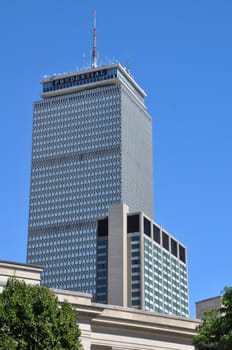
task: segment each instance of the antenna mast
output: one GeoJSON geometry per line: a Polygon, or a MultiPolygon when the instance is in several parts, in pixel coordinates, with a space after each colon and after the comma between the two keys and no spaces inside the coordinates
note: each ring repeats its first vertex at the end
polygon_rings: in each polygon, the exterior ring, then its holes
{"type": "Polygon", "coordinates": [[[97,67],[97,54],[96,37],[96,9],[94,12],[94,23],[93,38],[93,42],[92,59],[92,67],[95,68],[97,67]]]}

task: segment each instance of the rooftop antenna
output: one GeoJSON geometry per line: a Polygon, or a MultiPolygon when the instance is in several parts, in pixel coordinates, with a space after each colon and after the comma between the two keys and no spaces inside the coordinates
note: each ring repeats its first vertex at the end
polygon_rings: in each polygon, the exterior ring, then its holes
{"type": "Polygon", "coordinates": [[[85,53],[83,53],[82,58],[82,67],[83,65],[82,69],[85,69],[86,67],[86,60],[85,53]]]}
{"type": "Polygon", "coordinates": [[[93,38],[93,42],[92,59],[92,67],[95,68],[97,67],[97,54],[96,37],[96,9],[94,12],[94,23],[93,38]]]}
{"type": "Polygon", "coordinates": [[[130,75],[131,64],[130,61],[130,57],[127,57],[127,61],[126,66],[127,71],[130,75]]]}

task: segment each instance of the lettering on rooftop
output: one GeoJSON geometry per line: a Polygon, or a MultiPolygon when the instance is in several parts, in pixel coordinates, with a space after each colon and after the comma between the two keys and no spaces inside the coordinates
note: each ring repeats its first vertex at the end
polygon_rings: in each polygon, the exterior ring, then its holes
{"type": "Polygon", "coordinates": [[[71,76],[61,78],[53,80],[53,86],[55,86],[77,82],[83,80],[94,78],[98,78],[107,75],[107,69],[103,69],[101,70],[93,71],[85,73],[83,73],[71,76]]]}

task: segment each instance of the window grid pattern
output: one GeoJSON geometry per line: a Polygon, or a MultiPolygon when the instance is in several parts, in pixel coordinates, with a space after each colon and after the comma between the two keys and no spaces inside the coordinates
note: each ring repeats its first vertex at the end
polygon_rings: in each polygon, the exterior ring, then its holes
{"type": "Polygon", "coordinates": [[[50,287],[55,287],[86,292],[95,293],[96,259],[96,218],[106,216],[109,204],[119,202],[121,197],[121,162],[120,149],[121,127],[120,94],[120,87],[116,85],[81,91],[77,93],[46,99],[35,103],[34,108],[32,158],[28,246],[27,262],[44,266],[42,282],[50,287]]]}
{"type": "Polygon", "coordinates": [[[119,201],[120,191],[120,154],[116,150],[104,155],[92,155],[82,161],[73,159],[62,163],[41,165],[32,169],[32,177],[30,204],[30,228],[37,227],[41,225],[50,225],[65,222],[71,222],[81,220],[92,219],[97,216],[102,216],[106,214],[106,208],[109,202],[114,202],[119,201]]]}
{"type": "Polygon", "coordinates": [[[76,94],[59,97],[55,97],[41,102],[36,102],[34,106],[33,137],[33,151],[32,160],[42,159],[57,156],[97,150],[119,145],[118,132],[120,129],[120,92],[119,87],[114,86],[112,87],[104,87],[91,90],[82,91],[76,94]]]}
{"type": "Polygon", "coordinates": [[[144,286],[145,310],[176,315],[179,316],[189,316],[188,287],[187,266],[183,262],[160,245],[150,238],[144,235],[144,286]]]}
{"type": "Polygon", "coordinates": [[[141,249],[140,236],[137,234],[133,234],[128,237],[128,242],[130,254],[130,258],[131,280],[131,306],[134,308],[141,308],[141,284],[140,286],[141,280],[141,268],[140,259],[141,249]]]}
{"type": "Polygon", "coordinates": [[[96,280],[97,278],[96,285],[96,301],[100,303],[107,303],[107,273],[108,269],[107,266],[108,248],[108,238],[106,237],[101,237],[97,239],[97,267],[96,280]]]}
{"type": "Polygon", "coordinates": [[[81,286],[82,290],[90,293],[94,293],[93,283],[95,280],[95,257],[91,255],[91,251],[96,250],[96,242],[93,236],[96,231],[96,225],[94,221],[90,223],[81,223],[77,225],[70,225],[69,229],[61,226],[59,227],[52,227],[46,230],[42,228],[32,231],[28,239],[28,259],[31,264],[40,265],[44,266],[44,271],[42,275],[43,283],[49,287],[65,289],[75,290],[81,286]],[[71,275],[73,279],[69,279],[71,275]]]}

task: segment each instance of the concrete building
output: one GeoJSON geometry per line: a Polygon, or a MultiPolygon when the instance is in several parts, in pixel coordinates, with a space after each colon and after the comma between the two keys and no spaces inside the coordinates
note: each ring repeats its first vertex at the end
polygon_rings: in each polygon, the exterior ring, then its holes
{"type": "Polygon", "coordinates": [[[218,297],[214,297],[206,299],[196,302],[196,316],[199,320],[200,319],[204,316],[204,313],[212,310],[215,309],[219,310],[222,306],[222,296],[216,296],[218,297]]]}
{"type": "Polygon", "coordinates": [[[170,234],[141,212],[131,213],[125,204],[114,204],[109,207],[109,213],[108,217],[98,220],[97,241],[97,283],[96,300],[99,302],[168,314],[189,317],[188,284],[187,253],[185,247],[170,234]]]}
{"type": "MultiPolygon", "coordinates": [[[[124,307],[105,305],[92,302],[91,295],[78,292],[63,290],[53,290],[61,303],[67,299],[78,312],[78,322],[80,326],[82,343],[85,350],[185,350],[194,350],[192,343],[193,336],[197,334],[196,326],[200,323],[194,319],[164,315],[137,310],[124,307]]],[[[0,286],[3,287],[6,283],[6,277],[15,277],[21,280],[31,281],[39,284],[41,269],[34,266],[22,264],[0,261],[0,286]]]]}
{"type": "Polygon", "coordinates": [[[69,74],[47,77],[42,80],[42,99],[34,103],[32,157],[27,258],[27,263],[43,266],[42,283],[51,287],[95,293],[96,257],[96,218],[107,216],[109,204],[124,202],[134,211],[142,211],[153,218],[152,142],[152,124],[144,103],[145,93],[121,64],[110,65],[69,74]]]}
{"type": "Polygon", "coordinates": [[[29,265],[27,264],[17,263],[6,261],[0,261],[0,292],[2,292],[4,286],[5,286],[8,279],[13,277],[20,280],[24,280],[26,282],[25,283],[33,285],[36,284],[40,285],[41,279],[41,274],[43,270],[43,269],[37,266],[29,265]]]}

